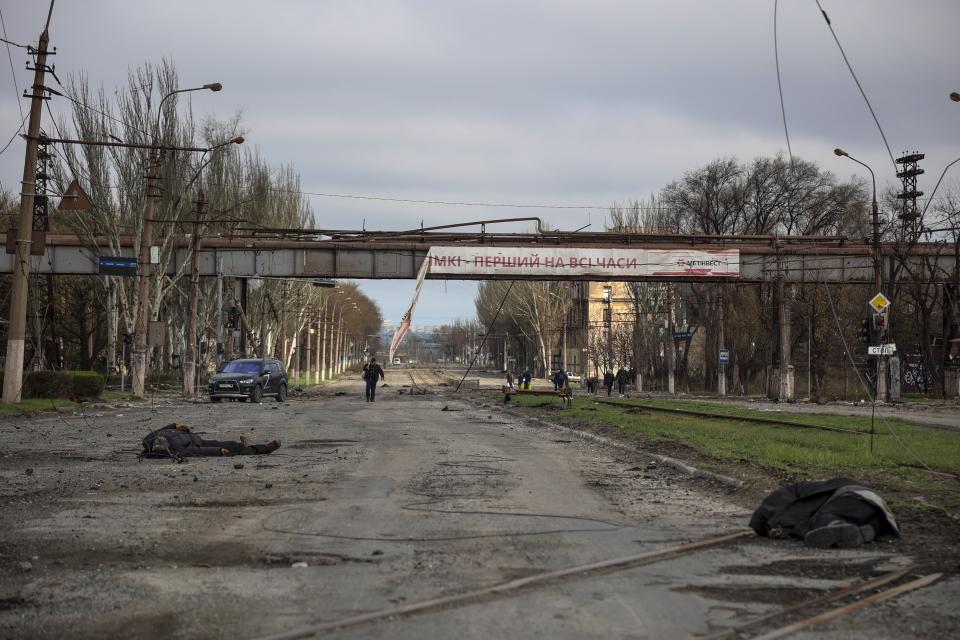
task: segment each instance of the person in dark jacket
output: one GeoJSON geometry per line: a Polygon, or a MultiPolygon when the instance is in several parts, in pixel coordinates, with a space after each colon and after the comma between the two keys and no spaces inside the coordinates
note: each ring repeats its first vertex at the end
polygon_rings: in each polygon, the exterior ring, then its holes
{"type": "Polygon", "coordinates": [[[221,456],[268,454],[280,448],[281,444],[277,439],[265,444],[254,444],[245,436],[240,436],[239,441],[207,440],[192,432],[186,424],[172,423],[150,433],[142,441],[145,454],[161,454],[173,457],[188,456],[221,456]]]}
{"type": "Polygon", "coordinates": [[[612,395],[612,390],[615,379],[614,375],[611,371],[607,370],[604,375],[603,383],[607,390],[608,397],[612,395]]]}
{"type": "Polygon", "coordinates": [[[623,397],[625,393],[625,388],[629,381],[629,375],[625,369],[621,368],[617,371],[615,379],[617,384],[619,397],[623,397]]]}
{"type": "Polygon", "coordinates": [[[371,357],[369,363],[365,364],[363,368],[363,374],[362,376],[366,383],[365,397],[367,402],[374,402],[377,383],[382,379],[385,379],[385,375],[381,366],[376,362],[376,358],[371,357]]]}

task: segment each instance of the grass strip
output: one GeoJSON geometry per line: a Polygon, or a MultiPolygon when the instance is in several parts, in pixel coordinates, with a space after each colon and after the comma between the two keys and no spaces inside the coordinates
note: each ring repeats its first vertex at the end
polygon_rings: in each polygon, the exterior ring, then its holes
{"type": "MultiPolygon", "coordinates": [[[[960,484],[954,477],[933,475],[918,467],[915,459],[892,437],[876,438],[871,453],[869,439],[848,432],[787,428],[779,425],[731,419],[737,412],[746,415],[762,413],[738,407],[718,405],[726,415],[722,419],[670,413],[627,413],[625,407],[652,404],[674,408],[692,407],[698,410],[708,403],[658,400],[653,401],[625,400],[609,404],[578,398],[571,409],[559,410],[559,404],[533,409],[542,399],[515,396],[515,401],[527,410],[550,414],[550,419],[570,426],[591,425],[603,428],[615,427],[637,436],[653,446],[679,444],[691,449],[696,453],[726,467],[750,465],[775,475],[798,479],[829,477],[843,475],[911,492],[949,494],[947,504],[960,504],[960,484]]],[[[926,428],[890,418],[877,422],[878,433],[895,430],[900,439],[934,470],[955,476],[960,470],[960,433],[926,428]]],[[[842,416],[822,414],[804,414],[799,422],[814,422],[860,432],[869,430],[869,416],[842,416]]]]}

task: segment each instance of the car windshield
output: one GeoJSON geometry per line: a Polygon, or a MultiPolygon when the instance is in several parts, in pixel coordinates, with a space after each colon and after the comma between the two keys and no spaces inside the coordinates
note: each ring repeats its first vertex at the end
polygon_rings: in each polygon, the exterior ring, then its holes
{"type": "Polygon", "coordinates": [[[259,374],[262,369],[262,364],[259,362],[251,362],[235,361],[227,364],[222,371],[224,373],[242,373],[259,374]]]}

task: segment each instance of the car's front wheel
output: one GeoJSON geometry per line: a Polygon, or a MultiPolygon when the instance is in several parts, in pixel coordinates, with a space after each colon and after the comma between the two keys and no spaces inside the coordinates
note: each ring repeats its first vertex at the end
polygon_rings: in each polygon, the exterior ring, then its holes
{"type": "Polygon", "coordinates": [[[256,385],[252,391],[250,396],[250,400],[255,403],[260,403],[262,399],[262,388],[260,385],[256,385]]]}
{"type": "Polygon", "coordinates": [[[276,398],[277,402],[281,403],[286,401],[287,395],[287,387],[285,384],[281,384],[278,391],[276,398]]]}

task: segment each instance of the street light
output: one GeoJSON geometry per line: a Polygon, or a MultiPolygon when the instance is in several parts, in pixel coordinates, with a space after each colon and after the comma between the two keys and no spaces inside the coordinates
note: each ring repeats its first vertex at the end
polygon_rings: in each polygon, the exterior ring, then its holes
{"type": "Polygon", "coordinates": [[[836,148],[833,153],[839,157],[845,157],[864,167],[870,172],[872,181],[872,215],[873,237],[874,269],[875,289],[880,293],[882,289],[882,284],[880,254],[880,245],[879,216],[876,195],[876,181],[874,172],[870,166],[852,156],[847,152],[840,148],[836,148]]]}
{"type": "MultiPolygon", "coordinates": [[[[879,220],[878,207],[876,197],[876,184],[875,175],[871,167],[865,163],[855,158],[841,148],[836,148],[833,153],[840,157],[846,157],[866,168],[870,172],[872,180],[872,209],[873,233],[874,275],[876,292],[882,293],[882,284],[880,246],[879,220]]],[[[887,368],[883,356],[878,356],[877,377],[875,398],[886,398],[886,382],[887,368]]],[[[889,323],[885,329],[889,332],[889,323]]]]}
{"type": "MultiPolygon", "coordinates": [[[[133,393],[140,396],[144,395],[147,363],[147,328],[150,293],[150,253],[155,202],[159,197],[159,183],[160,158],[159,149],[152,148],[149,159],[145,209],[139,256],[140,269],[138,276],[138,298],[137,313],[134,331],[135,341],[132,360],[133,368],[131,384],[133,393]]],[[[163,113],[163,105],[166,100],[176,94],[203,90],[218,92],[222,89],[222,84],[217,82],[186,89],[176,89],[166,94],[159,103],[156,127],[153,133],[153,147],[159,146],[160,126],[163,113]]]]}

